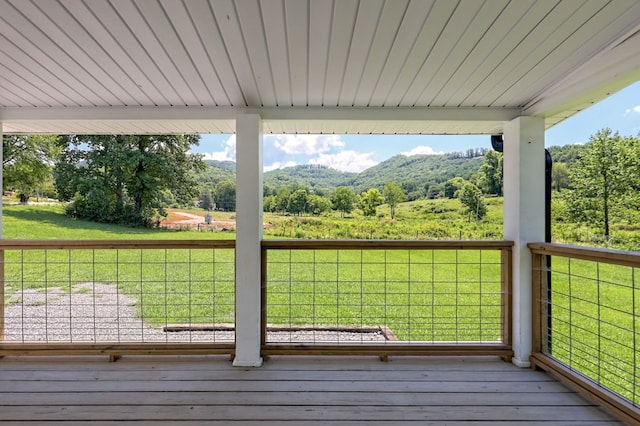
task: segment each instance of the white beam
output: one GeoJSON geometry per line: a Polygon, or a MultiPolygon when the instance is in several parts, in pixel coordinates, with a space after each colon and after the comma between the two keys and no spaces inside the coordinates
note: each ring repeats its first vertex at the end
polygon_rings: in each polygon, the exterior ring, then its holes
{"type": "Polygon", "coordinates": [[[544,120],[540,117],[520,117],[505,124],[504,139],[504,233],[505,239],[514,241],[513,256],[513,332],[514,364],[523,367],[529,367],[532,343],[532,320],[531,316],[532,302],[531,255],[526,243],[544,241],[544,181],[544,120]]]}
{"type": "Polygon", "coordinates": [[[263,148],[262,135],[262,123],[259,115],[239,115],[236,120],[236,252],[235,256],[236,310],[235,328],[236,332],[236,353],[233,365],[243,367],[258,367],[262,365],[261,348],[261,246],[263,227],[262,152],[263,148]]]}
{"type": "Polygon", "coordinates": [[[508,121],[520,115],[522,111],[518,108],[480,107],[462,107],[458,108],[432,107],[419,108],[415,107],[271,107],[258,108],[236,107],[135,106],[127,107],[40,107],[0,108],[0,121],[8,122],[17,121],[125,121],[123,122],[140,120],[149,121],[176,120],[194,121],[209,120],[232,120],[241,115],[258,114],[263,121],[296,120],[322,121],[326,120],[349,121],[353,120],[376,121],[399,121],[508,121]]]}

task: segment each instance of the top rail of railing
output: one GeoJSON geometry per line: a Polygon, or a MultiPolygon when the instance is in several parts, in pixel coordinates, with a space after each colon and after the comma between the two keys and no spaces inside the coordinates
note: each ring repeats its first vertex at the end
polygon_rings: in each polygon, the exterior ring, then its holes
{"type": "Polygon", "coordinates": [[[195,249],[218,248],[233,249],[236,244],[235,240],[0,240],[0,250],[30,250],[53,249],[195,249]]]}
{"type": "Polygon", "coordinates": [[[446,249],[450,250],[509,249],[514,245],[513,241],[444,241],[422,240],[291,240],[281,239],[279,240],[262,240],[262,247],[268,249],[299,249],[303,250],[308,249],[320,250],[325,249],[329,250],[342,249],[387,249],[391,250],[414,249],[446,249]]]}
{"type": "Polygon", "coordinates": [[[528,246],[533,254],[549,255],[567,257],[584,260],[610,263],[623,266],[640,267],[640,252],[625,251],[602,248],[584,247],[550,243],[529,243],[528,246]]]}

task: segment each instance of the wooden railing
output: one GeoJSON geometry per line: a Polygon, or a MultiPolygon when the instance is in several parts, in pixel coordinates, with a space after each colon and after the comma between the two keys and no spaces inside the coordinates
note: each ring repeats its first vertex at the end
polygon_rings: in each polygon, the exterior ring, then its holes
{"type": "Polygon", "coordinates": [[[2,240],[0,246],[0,307],[0,355],[75,354],[104,354],[114,357],[124,354],[234,354],[233,326],[235,307],[234,258],[235,240],[191,240],[187,241],[129,240],[54,240],[26,241],[2,240]]]}
{"type": "Polygon", "coordinates": [[[512,241],[388,241],[266,240],[262,242],[262,325],[262,354],[375,354],[385,357],[389,355],[498,355],[510,360],[512,355],[511,340],[511,259],[512,241]]]}
{"type": "Polygon", "coordinates": [[[533,366],[544,370],[556,376],[588,398],[610,410],[614,414],[631,424],[640,424],[640,282],[635,278],[640,266],[640,253],[540,243],[529,244],[532,254],[533,312],[533,353],[531,359],[533,366]]]}

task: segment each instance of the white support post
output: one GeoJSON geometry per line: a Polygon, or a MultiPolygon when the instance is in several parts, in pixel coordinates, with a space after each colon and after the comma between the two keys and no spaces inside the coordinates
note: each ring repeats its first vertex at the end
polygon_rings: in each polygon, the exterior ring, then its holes
{"type": "Polygon", "coordinates": [[[526,243],[544,241],[545,203],[544,166],[545,162],[544,147],[544,119],[537,117],[520,117],[505,123],[504,134],[504,233],[505,239],[514,241],[513,262],[513,344],[514,352],[513,363],[520,367],[529,367],[532,344],[532,302],[531,255],[526,243]]]}
{"type": "Polygon", "coordinates": [[[261,117],[256,114],[239,115],[236,120],[236,251],[235,263],[236,307],[235,319],[236,351],[233,365],[240,367],[258,367],[262,366],[261,348],[261,244],[263,229],[263,203],[262,124],[261,117]]]}

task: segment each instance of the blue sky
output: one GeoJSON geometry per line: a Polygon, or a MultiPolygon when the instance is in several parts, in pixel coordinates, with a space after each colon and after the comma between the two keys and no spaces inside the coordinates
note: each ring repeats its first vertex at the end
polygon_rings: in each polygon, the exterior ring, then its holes
{"type": "MultiPolygon", "coordinates": [[[[358,172],[375,165],[395,155],[430,154],[458,151],[464,151],[469,148],[490,147],[489,135],[460,136],[325,135],[264,135],[264,171],[302,164],[321,164],[343,171],[358,172]]],[[[603,128],[608,127],[624,136],[638,136],[640,132],[640,81],[547,130],[545,136],[546,146],[562,145],[587,142],[590,136],[603,128]]],[[[235,135],[202,135],[200,146],[191,151],[205,154],[205,159],[227,160],[235,161],[235,135]]]]}

